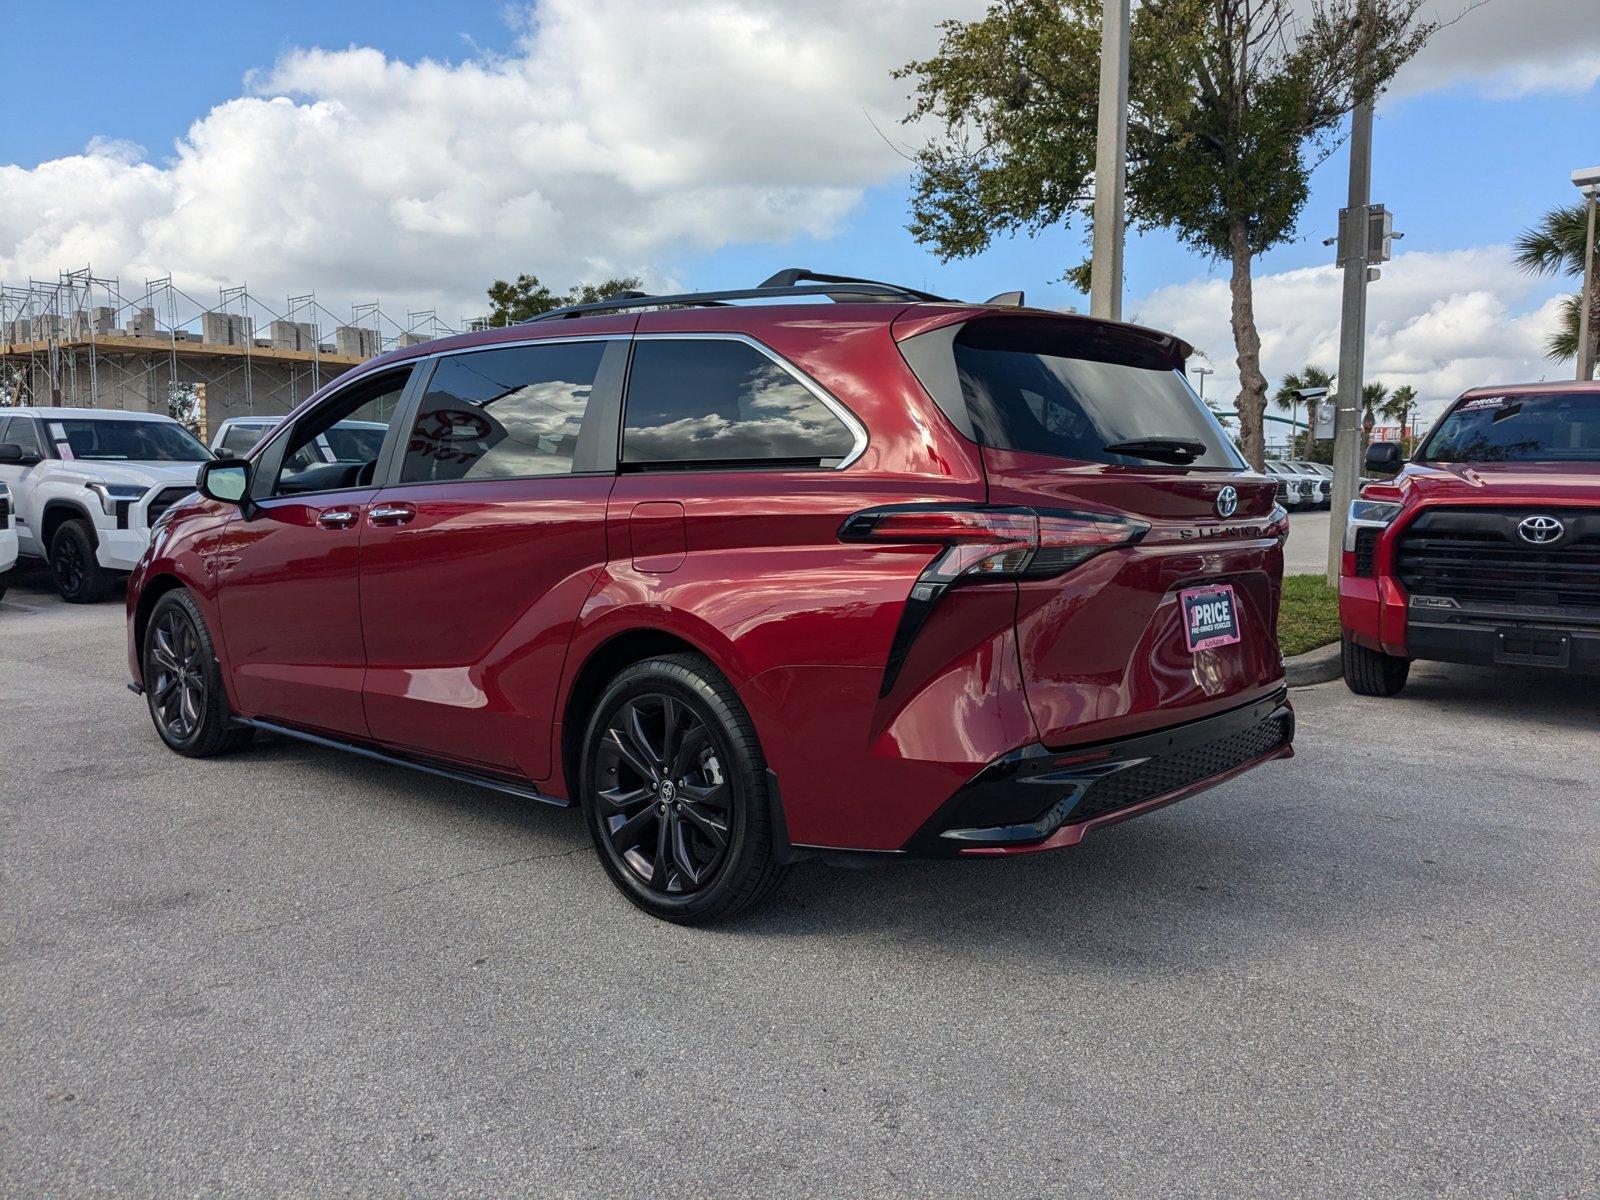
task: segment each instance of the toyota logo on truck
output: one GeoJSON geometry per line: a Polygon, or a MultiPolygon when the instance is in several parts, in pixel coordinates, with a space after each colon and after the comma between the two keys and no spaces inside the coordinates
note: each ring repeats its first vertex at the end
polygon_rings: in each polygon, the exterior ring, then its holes
{"type": "Polygon", "coordinates": [[[1545,515],[1533,515],[1523,519],[1517,526],[1519,536],[1528,543],[1541,545],[1550,543],[1559,539],[1565,531],[1564,524],[1556,518],[1545,515]]]}

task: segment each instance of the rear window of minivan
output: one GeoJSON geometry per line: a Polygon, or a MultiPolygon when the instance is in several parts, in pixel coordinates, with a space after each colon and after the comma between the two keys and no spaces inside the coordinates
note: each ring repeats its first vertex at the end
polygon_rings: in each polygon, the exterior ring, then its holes
{"type": "MultiPolygon", "coordinates": [[[[1222,428],[1180,374],[1158,355],[1147,354],[1117,338],[1076,331],[1064,321],[1025,318],[969,321],[948,346],[973,437],[985,446],[1083,461],[1150,468],[1162,465],[1152,459],[1106,450],[1112,444],[1152,438],[1178,438],[1201,443],[1206,449],[1184,468],[1239,470],[1244,465],[1222,428]]],[[[908,353],[908,359],[931,392],[937,386],[924,355],[908,353]]]]}

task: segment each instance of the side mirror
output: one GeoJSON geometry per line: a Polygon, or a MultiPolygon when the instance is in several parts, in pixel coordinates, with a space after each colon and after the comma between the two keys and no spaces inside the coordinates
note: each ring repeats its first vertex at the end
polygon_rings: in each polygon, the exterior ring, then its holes
{"type": "Polygon", "coordinates": [[[235,459],[237,456],[233,450],[225,446],[218,446],[213,452],[215,458],[219,460],[231,459],[235,459]]]}
{"type": "Polygon", "coordinates": [[[2,443],[0,447],[0,464],[27,466],[35,465],[42,461],[40,456],[32,452],[24,451],[22,447],[14,443],[2,443]]]}
{"type": "Polygon", "coordinates": [[[1367,447],[1364,463],[1366,471],[1376,475],[1395,475],[1403,466],[1403,457],[1400,444],[1396,442],[1375,442],[1367,447]]]}
{"type": "Polygon", "coordinates": [[[200,470],[197,482],[198,491],[208,499],[220,502],[238,504],[244,501],[248,493],[250,478],[250,467],[246,461],[218,459],[205,463],[200,470]]]}

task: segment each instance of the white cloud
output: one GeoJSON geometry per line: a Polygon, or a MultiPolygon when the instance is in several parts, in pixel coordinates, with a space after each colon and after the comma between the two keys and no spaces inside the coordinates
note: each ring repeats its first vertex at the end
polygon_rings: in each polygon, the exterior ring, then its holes
{"type": "Polygon", "coordinates": [[[1475,0],[1431,0],[1426,14],[1446,24],[1397,78],[1395,92],[1402,96],[1467,82],[1493,97],[1510,98],[1537,92],[1583,93],[1600,81],[1600,22],[1593,0],[1490,0],[1475,6],[1475,0]]]}
{"type": "Polygon", "coordinates": [[[314,287],[359,300],[375,294],[439,307],[450,316],[482,306],[482,288],[495,276],[532,268],[556,286],[613,273],[641,273],[667,283],[677,256],[735,243],[834,233],[869,187],[902,173],[905,164],[877,131],[895,132],[907,89],[888,70],[933,47],[940,17],[981,12],[981,0],[889,0],[866,7],[849,0],[681,0],[669,6],[626,0],[543,0],[510,53],[457,63],[393,61],[372,48],[294,50],[248,81],[249,94],[219,105],[194,123],[167,162],[156,164],[126,145],[96,142],[82,154],[28,168],[0,166],[0,278],[15,280],[89,262],[133,280],[171,272],[180,286],[199,291],[245,280],[263,297],[314,287]]]}
{"type": "MultiPolygon", "coordinates": [[[[1543,343],[1556,323],[1559,299],[1540,300],[1549,287],[1515,269],[1507,246],[1490,246],[1447,252],[1402,254],[1383,267],[1383,277],[1369,287],[1365,377],[1395,387],[1409,384],[1418,390],[1426,419],[1467,387],[1564,377],[1564,367],[1543,358],[1543,343]]],[[[1330,265],[1259,276],[1254,283],[1255,309],[1262,340],[1262,365],[1271,385],[1308,362],[1337,370],[1342,274],[1330,265]]],[[[1161,288],[1129,307],[1136,321],[1175,331],[1202,351],[1218,373],[1207,380],[1207,395],[1233,400],[1239,385],[1229,320],[1229,289],[1225,279],[1205,279],[1161,288]]]]}
{"type": "MultiPolygon", "coordinates": [[[[82,153],[33,166],[0,166],[0,279],[14,281],[87,264],[132,281],[171,273],[181,287],[206,297],[218,284],[243,282],[268,299],[314,287],[329,304],[380,296],[455,316],[479,309],[488,280],[531,268],[555,286],[614,273],[639,272],[653,285],[671,285],[685,258],[728,244],[829,236],[846,223],[866,188],[902,176],[907,164],[883,137],[907,140],[898,123],[909,87],[888,72],[935,46],[940,19],[976,17],[985,0],[544,0],[524,16],[512,49],[455,63],[395,61],[370,48],[294,50],[247,80],[245,93],[200,116],[166,157],[98,139],[82,153]]],[[[1445,31],[1401,79],[1410,90],[1474,79],[1501,89],[1581,86],[1599,70],[1596,22],[1582,18],[1592,0],[1496,0],[1445,31]]],[[[1436,0],[1450,14],[1468,0],[1436,0]]]]}

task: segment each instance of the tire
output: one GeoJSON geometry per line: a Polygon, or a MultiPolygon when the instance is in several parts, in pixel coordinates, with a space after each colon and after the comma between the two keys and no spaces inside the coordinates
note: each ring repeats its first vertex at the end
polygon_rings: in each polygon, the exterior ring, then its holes
{"type": "Polygon", "coordinates": [[[1402,690],[1408,678],[1410,662],[1407,658],[1390,655],[1361,646],[1345,635],[1341,644],[1343,675],[1349,689],[1357,695],[1387,697],[1396,695],[1402,690]]]}
{"type": "Polygon", "coordinates": [[[706,658],[692,653],[648,659],[626,668],[613,679],[595,704],[581,745],[580,802],[601,862],[613,882],[636,906],[657,917],[682,924],[702,924],[732,917],[767,898],[787,874],[777,859],[767,767],[753,726],[734,689],[706,658]]]}
{"type": "Polygon", "coordinates": [[[82,518],[62,522],[50,540],[49,563],[52,581],[59,595],[68,603],[87,604],[101,602],[111,593],[116,581],[115,575],[101,567],[97,561],[94,541],[89,525],[82,518]]]}
{"type": "Polygon", "coordinates": [[[142,659],[147,706],[159,736],[175,753],[200,758],[231,752],[249,744],[253,731],[233,724],[228,708],[220,668],[210,632],[191,593],[179,587],[162,595],[151,612],[145,631],[142,659]]]}

